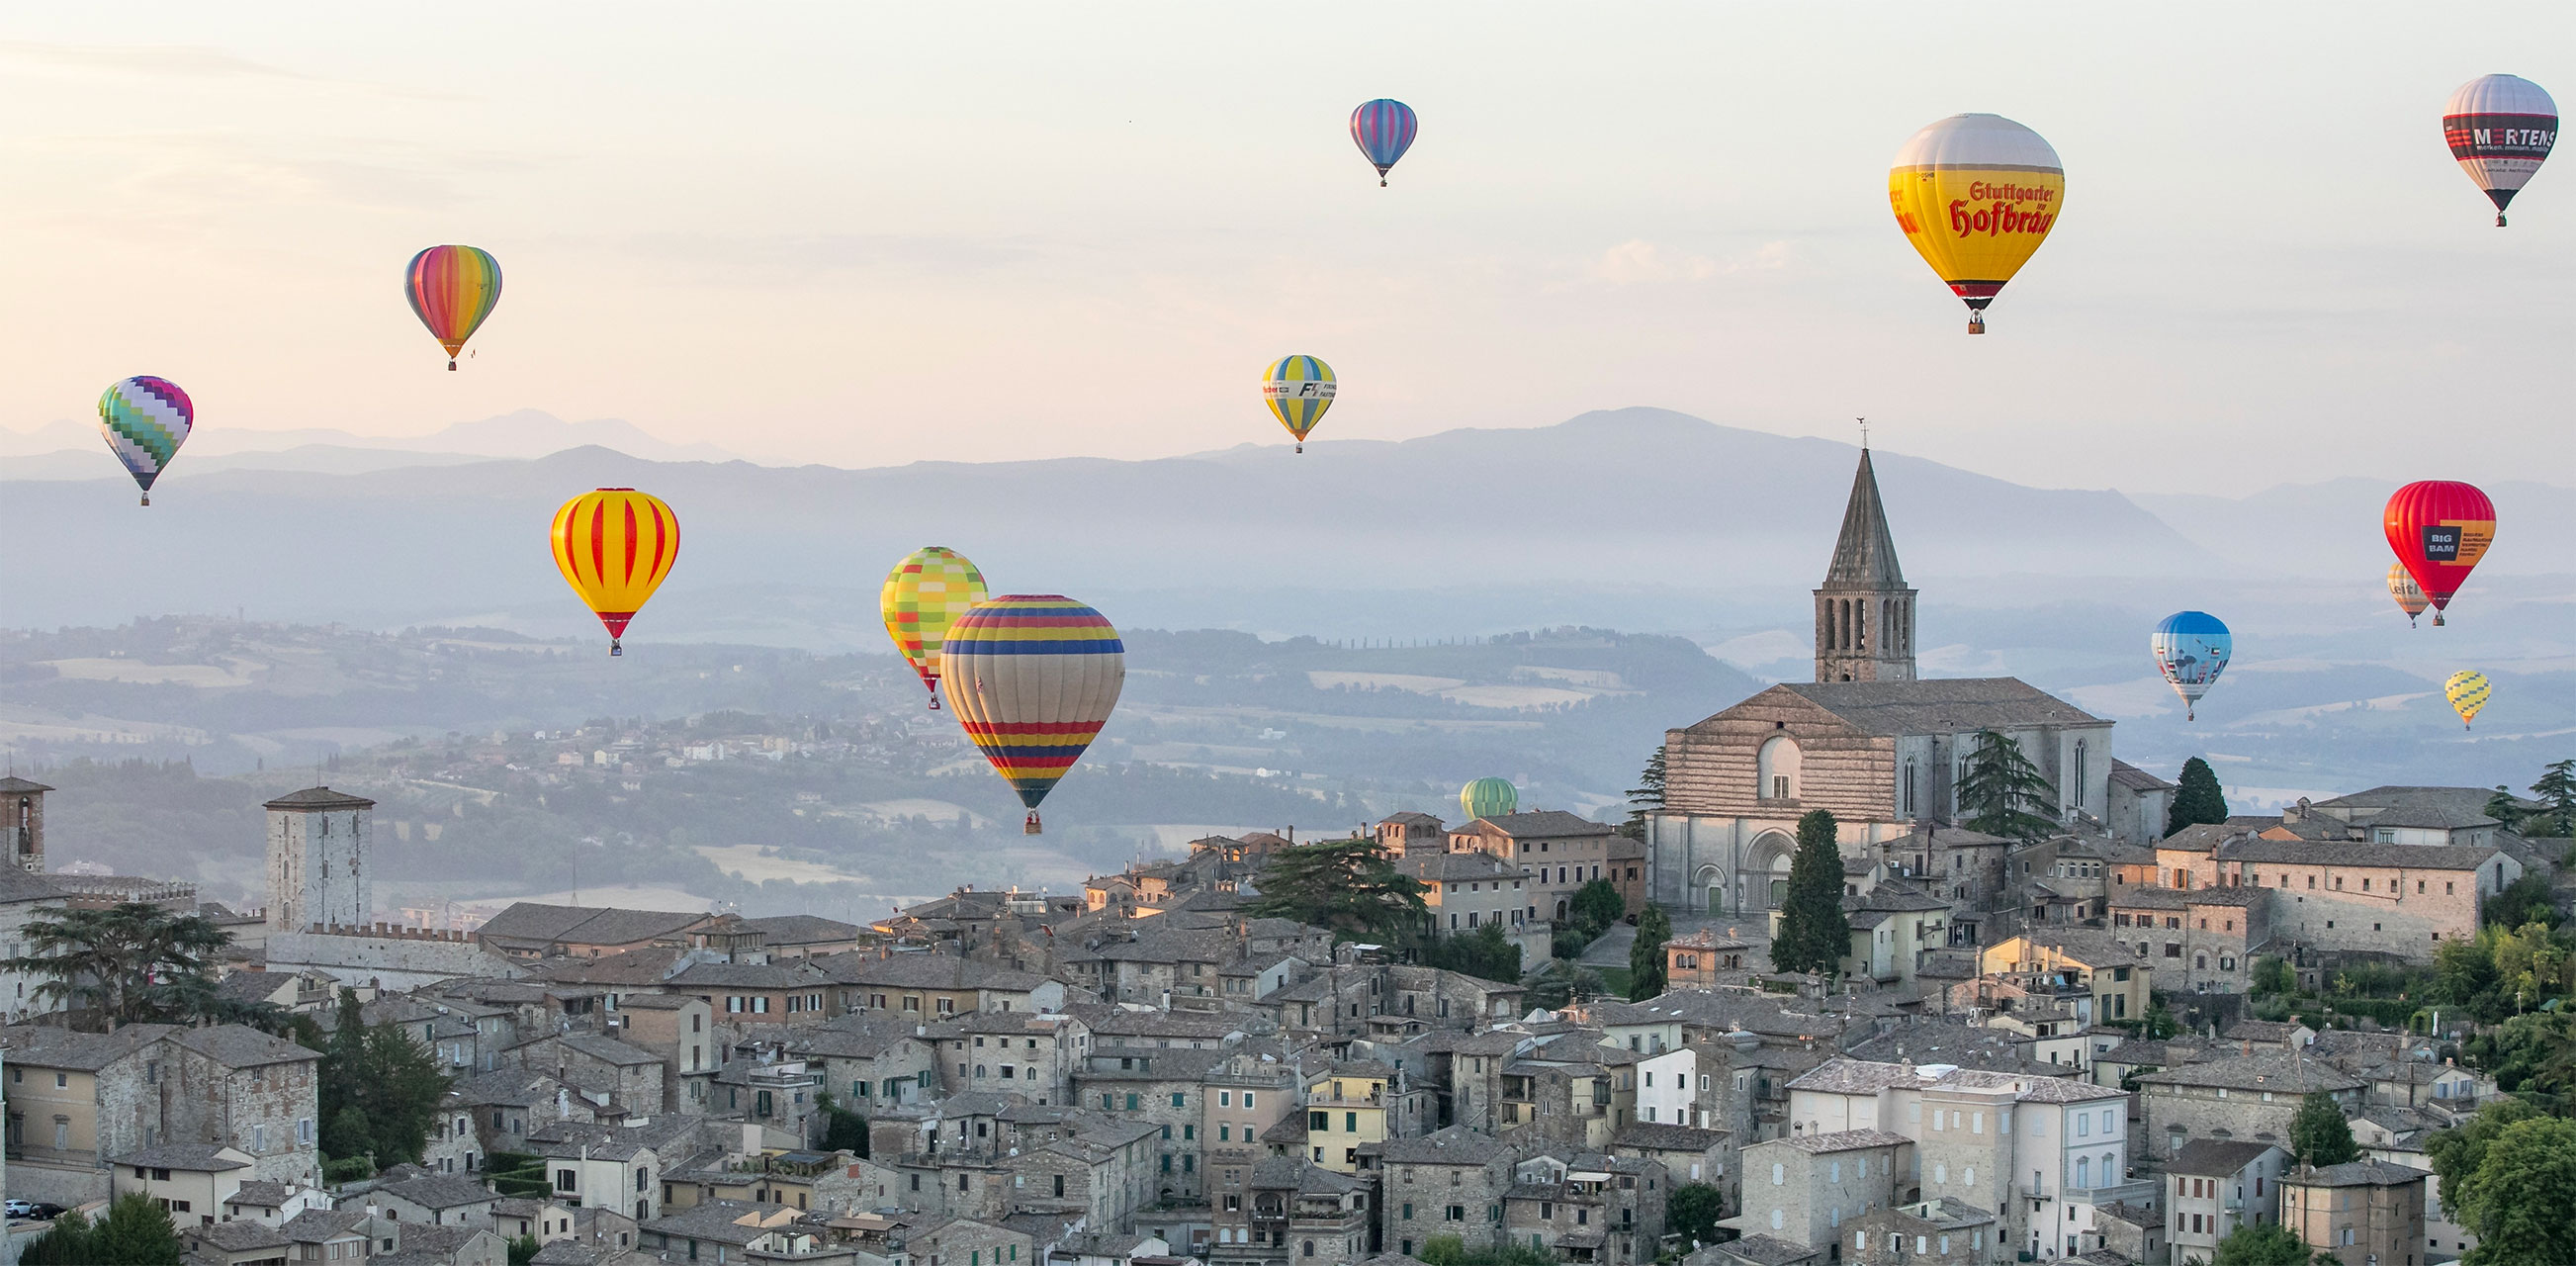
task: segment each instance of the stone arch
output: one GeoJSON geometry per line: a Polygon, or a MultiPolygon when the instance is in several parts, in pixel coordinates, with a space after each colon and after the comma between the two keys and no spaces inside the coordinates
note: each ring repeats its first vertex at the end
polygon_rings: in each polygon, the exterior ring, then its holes
{"type": "Polygon", "coordinates": [[[1753,890],[1743,904],[1746,910],[1765,910],[1777,908],[1782,904],[1795,850],[1795,841],[1785,833],[1771,830],[1756,838],[1750,852],[1753,890]]]}
{"type": "Polygon", "coordinates": [[[1704,894],[1701,905],[1710,915],[1724,913],[1726,878],[1723,872],[1713,864],[1701,867],[1690,883],[1692,890],[1704,894]]]}
{"type": "Polygon", "coordinates": [[[1794,738],[1785,734],[1775,734],[1766,740],[1757,751],[1757,799],[1793,800],[1798,798],[1802,790],[1802,750],[1794,738]]]}

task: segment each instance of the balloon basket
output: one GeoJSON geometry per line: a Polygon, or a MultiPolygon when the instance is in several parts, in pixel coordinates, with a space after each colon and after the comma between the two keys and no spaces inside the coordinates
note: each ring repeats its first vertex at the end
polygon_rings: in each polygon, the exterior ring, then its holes
{"type": "Polygon", "coordinates": [[[1303,449],[1302,442],[1298,442],[1295,446],[1295,452],[1302,455],[1303,449]]]}
{"type": "Polygon", "coordinates": [[[449,371],[453,372],[458,370],[458,364],[456,360],[451,359],[447,367],[449,371]]]}
{"type": "Polygon", "coordinates": [[[612,639],[612,645],[609,654],[613,657],[618,657],[622,656],[622,642],[616,639],[612,639]]]}
{"type": "Polygon", "coordinates": [[[2437,612],[2433,624],[2436,628],[2445,626],[2445,619],[2443,613],[2437,612]]]}
{"type": "Polygon", "coordinates": [[[932,711],[941,711],[942,707],[937,697],[933,695],[928,702],[927,710],[932,711]]]}
{"type": "MultiPolygon", "coordinates": [[[[1388,181],[1382,175],[1381,182],[1381,187],[1383,188],[1388,187],[1388,181]]],[[[2499,222],[2501,225],[2501,217],[2499,222]]]]}
{"type": "Polygon", "coordinates": [[[1024,823],[1023,831],[1024,835],[1037,835],[1042,833],[1042,826],[1037,812],[1031,811],[1027,816],[1024,823]]]}
{"type": "Polygon", "coordinates": [[[2495,221],[2495,227],[2506,227],[2507,223],[2506,216],[2500,212],[2495,221]]]}
{"type": "Polygon", "coordinates": [[[141,495],[139,504],[144,507],[149,507],[150,503],[148,492],[141,495]]]}
{"type": "Polygon", "coordinates": [[[1982,335],[1986,333],[1986,325],[1982,312],[1972,313],[1968,326],[1968,333],[1972,335],[1982,335]]]}

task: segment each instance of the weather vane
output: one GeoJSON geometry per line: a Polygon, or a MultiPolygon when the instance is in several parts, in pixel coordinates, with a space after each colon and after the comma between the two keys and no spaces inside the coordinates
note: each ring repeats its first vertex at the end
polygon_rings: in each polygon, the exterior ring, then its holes
{"type": "Polygon", "coordinates": [[[1862,441],[1862,447],[1867,450],[1869,446],[1869,439],[1866,417],[1859,417],[1854,420],[1860,426],[1862,441]]]}

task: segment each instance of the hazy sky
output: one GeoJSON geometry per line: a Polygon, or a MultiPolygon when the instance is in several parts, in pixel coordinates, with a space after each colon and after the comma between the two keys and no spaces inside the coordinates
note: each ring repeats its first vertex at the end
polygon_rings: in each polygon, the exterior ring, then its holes
{"type": "Polygon", "coordinates": [[[156,372],[192,390],[205,426],[411,433],[520,408],[628,419],[665,438],[840,465],[1067,455],[1146,456],[1285,439],[1257,402],[1258,371],[1290,351],[1327,358],[1344,390],[1318,437],[1404,438],[1462,425],[1542,426],[1588,409],[1646,403],[1776,432],[1845,436],[1868,413],[1884,446],[2040,485],[2237,491],[2340,474],[2468,477],[2567,470],[2576,375],[2576,152],[2553,159],[2501,229],[2440,140],[2443,100],[2478,73],[2517,72],[2576,102],[2576,5],[2435,6],[1521,5],[1517,4],[446,5],[435,11],[344,5],[32,5],[0,20],[1,427],[81,417],[114,377],[156,372]],[[1916,127],[1956,111],[1998,111],[2040,131],[2068,167],[2067,212],[1978,338],[1890,220],[1884,168],[1916,127]],[[492,249],[508,286],[463,372],[451,374],[399,295],[400,265],[438,241],[492,249]],[[1416,106],[1423,136],[1383,191],[1345,133],[1352,105],[1384,94],[1416,106]]]}

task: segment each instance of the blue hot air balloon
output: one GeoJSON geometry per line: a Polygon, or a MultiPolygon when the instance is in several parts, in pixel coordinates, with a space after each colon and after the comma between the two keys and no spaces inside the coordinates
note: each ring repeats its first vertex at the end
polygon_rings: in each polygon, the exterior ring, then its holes
{"type": "Polygon", "coordinates": [[[2222,621],[2201,611],[2182,611],[2168,617],[2159,624],[2151,640],[2151,652],[2163,676],[2187,704],[2187,719],[2193,719],[2197,701],[2215,684],[2232,655],[2232,636],[2222,621]]]}
{"type": "Polygon", "coordinates": [[[1385,187],[1387,173],[1413,143],[1418,131],[1418,120],[1414,111],[1402,102],[1383,98],[1362,103],[1353,113],[1350,123],[1352,138],[1381,176],[1381,186],[1385,187]]]}

